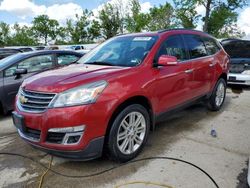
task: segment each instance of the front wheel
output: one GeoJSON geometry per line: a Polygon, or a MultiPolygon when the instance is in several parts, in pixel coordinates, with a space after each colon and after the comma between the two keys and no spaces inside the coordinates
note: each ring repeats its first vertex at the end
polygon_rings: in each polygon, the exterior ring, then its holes
{"type": "Polygon", "coordinates": [[[207,104],[208,108],[209,109],[213,111],[217,111],[220,110],[225,100],[226,92],[226,81],[224,79],[220,78],[216,84],[215,88],[214,89],[212,94],[208,100],[207,104]]]}
{"type": "Polygon", "coordinates": [[[121,162],[125,162],[134,158],[139,154],[145,144],[148,136],[150,125],[150,119],[148,111],[141,105],[135,104],[127,107],[119,113],[115,119],[111,128],[108,140],[108,152],[111,159],[121,162]]]}

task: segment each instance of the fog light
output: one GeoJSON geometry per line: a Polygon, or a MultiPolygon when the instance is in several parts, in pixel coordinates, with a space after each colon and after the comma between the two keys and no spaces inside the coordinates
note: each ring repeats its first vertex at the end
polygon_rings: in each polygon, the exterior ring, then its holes
{"type": "Polygon", "coordinates": [[[50,133],[65,133],[60,144],[67,145],[75,145],[79,143],[83,135],[83,133],[85,129],[85,125],[81,125],[83,126],[70,127],[60,128],[52,128],[47,131],[50,133]]]}
{"type": "Polygon", "coordinates": [[[77,132],[75,133],[66,133],[63,139],[62,143],[63,145],[67,145],[78,144],[80,141],[82,137],[83,133],[84,132],[77,132]]]}
{"type": "Polygon", "coordinates": [[[81,136],[79,135],[75,136],[70,136],[68,137],[67,144],[74,144],[78,142],[81,136]]]}

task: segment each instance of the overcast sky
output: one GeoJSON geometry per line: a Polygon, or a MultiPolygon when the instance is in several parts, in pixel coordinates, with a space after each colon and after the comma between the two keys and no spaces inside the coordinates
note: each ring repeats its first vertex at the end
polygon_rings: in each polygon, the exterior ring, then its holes
{"type": "MultiPolygon", "coordinates": [[[[10,24],[18,23],[27,25],[31,23],[32,19],[36,16],[42,14],[47,14],[50,18],[57,19],[61,23],[65,23],[65,20],[69,18],[74,18],[76,13],[81,14],[83,9],[87,9],[96,11],[108,0],[0,0],[0,20],[10,24]]],[[[250,40],[250,5],[242,10],[238,10],[239,14],[238,24],[241,30],[247,34],[250,40]]],[[[151,7],[155,5],[164,4],[167,0],[140,0],[141,6],[143,12],[147,12],[151,7]]],[[[204,7],[196,7],[199,14],[204,14],[204,7]]],[[[129,0],[121,0],[125,3],[129,0]]],[[[199,24],[198,29],[202,28],[199,24]]],[[[169,1],[170,3],[173,1],[169,1]]],[[[109,0],[114,1],[116,0],[109,0]]]]}

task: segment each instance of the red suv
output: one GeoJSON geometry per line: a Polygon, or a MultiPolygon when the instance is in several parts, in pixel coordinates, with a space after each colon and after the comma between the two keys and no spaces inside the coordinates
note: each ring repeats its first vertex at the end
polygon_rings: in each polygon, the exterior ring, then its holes
{"type": "Polygon", "coordinates": [[[216,39],[205,33],[197,31],[181,29],[176,29],[157,32],[122,35],[113,38],[100,45],[83,57],[76,64],[38,74],[25,80],[20,88],[16,99],[15,112],[13,112],[13,119],[20,135],[25,141],[38,148],[58,156],[76,159],[86,160],[100,157],[104,150],[112,159],[122,162],[127,161],[137,156],[145,144],[150,130],[154,129],[155,123],[160,119],[164,118],[165,113],[203,98],[210,110],[218,111],[224,103],[229,59],[226,53],[216,39]]]}

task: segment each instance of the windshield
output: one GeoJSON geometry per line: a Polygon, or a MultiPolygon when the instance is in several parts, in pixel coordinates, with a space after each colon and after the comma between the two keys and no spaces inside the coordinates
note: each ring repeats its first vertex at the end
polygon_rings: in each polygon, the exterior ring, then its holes
{"type": "Polygon", "coordinates": [[[142,63],[144,59],[155,43],[158,37],[156,36],[121,36],[123,37],[119,37],[113,38],[105,42],[94,49],[81,58],[78,62],[79,63],[104,65],[117,66],[122,66],[131,67],[136,66],[142,63]]]}
{"type": "Polygon", "coordinates": [[[227,44],[224,44],[223,46],[225,50],[231,58],[250,58],[250,41],[233,41],[235,42],[231,42],[227,44]]]}

